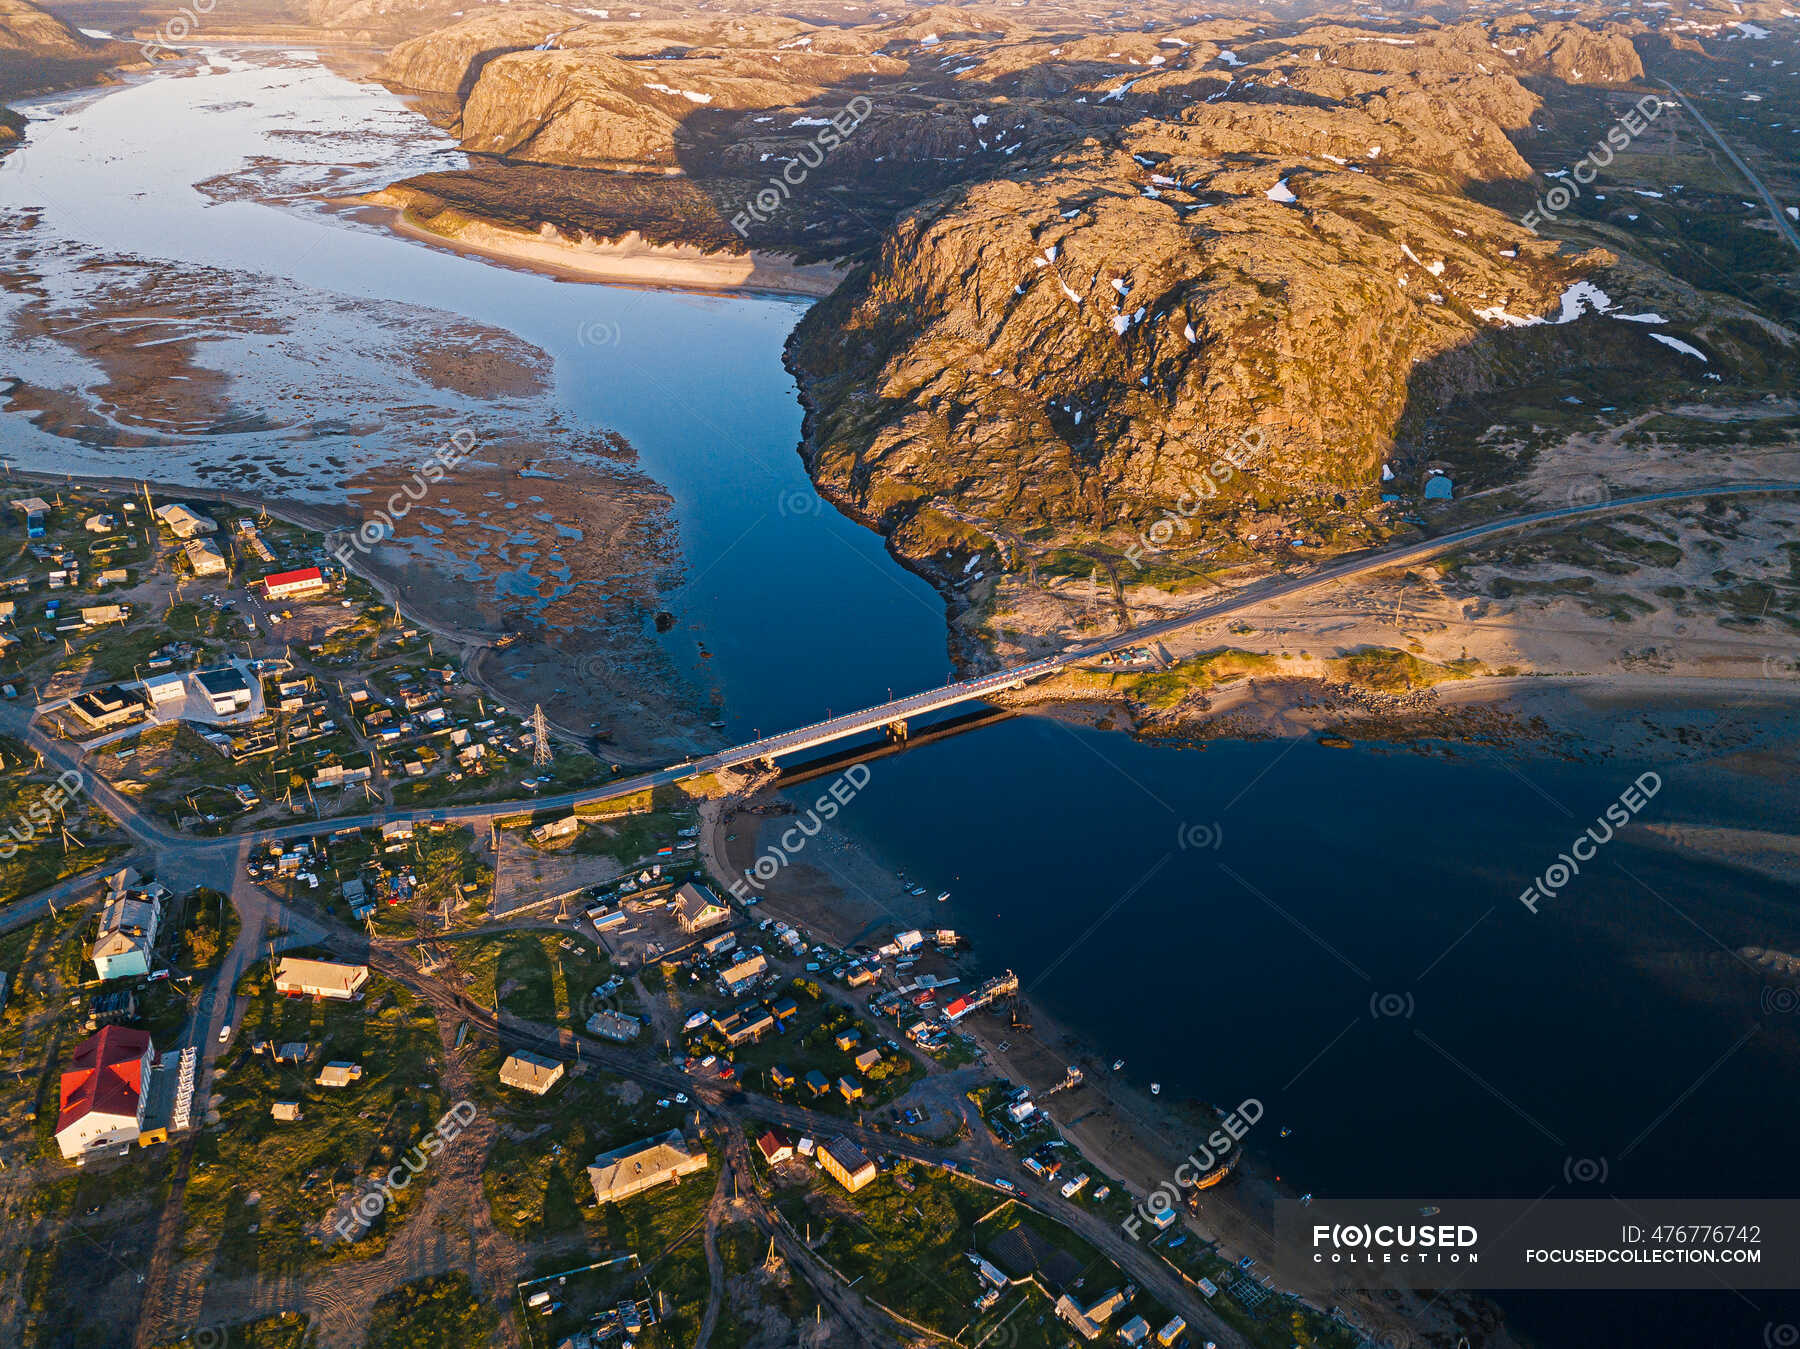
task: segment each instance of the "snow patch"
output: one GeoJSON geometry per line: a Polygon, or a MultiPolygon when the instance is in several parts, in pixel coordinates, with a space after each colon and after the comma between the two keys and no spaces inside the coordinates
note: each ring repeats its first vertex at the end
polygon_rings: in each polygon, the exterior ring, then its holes
{"type": "Polygon", "coordinates": [[[1708,362],[1708,358],[1699,350],[1689,344],[1668,335],[1659,333],[1649,335],[1653,339],[1683,354],[1694,356],[1703,362],[1708,362]]]}

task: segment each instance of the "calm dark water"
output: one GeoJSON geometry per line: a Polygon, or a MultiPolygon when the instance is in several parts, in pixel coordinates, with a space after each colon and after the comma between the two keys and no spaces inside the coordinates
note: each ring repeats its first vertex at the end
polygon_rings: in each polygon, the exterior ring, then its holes
{"type": "MultiPolygon", "coordinates": [[[[1720,946],[1800,947],[1800,892],[1638,844],[1629,829],[1535,917],[1516,896],[1637,775],[1653,769],[1665,780],[1643,820],[1727,819],[1742,827],[1791,827],[1794,789],[1649,760],[1576,764],[1460,751],[1448,758],[1280,743],[1177,750],[1027,718],[877,763],[846,824],[877,851],[929,885],[953,890],[945,919],[1020,972],[1023,985],[1135,1079],[1225,1105],[1254,1095],[1268,1110],[1250,1144],[1298,1189],[1340,1195],[1800,1195],[1791,1110],[1800,1086],[1799,1018],[1766,1009],[1765,988],[1720,946]],[[1571,1183],[1604,1166],[1604,1185],[1571,1183]]],[[[1593,1294],[1505,1298],[1515,1324],[1547,1345],[1746,1343],[1800,1311],[1789,1298],[1593,1294]]]]}

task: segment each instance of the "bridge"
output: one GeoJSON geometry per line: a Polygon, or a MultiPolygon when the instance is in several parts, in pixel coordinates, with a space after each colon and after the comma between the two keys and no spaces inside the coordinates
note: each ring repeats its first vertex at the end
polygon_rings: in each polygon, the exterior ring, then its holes
{"type": "MultiPolygon", "coordinates": [[[[1021,687],[1073,665],[1152,640],[1182,628],[1369,573],[1415,562],[1500,534],[1659,503],[1737,495],[1800,493],[1800,482],[1752,482],[1674,489],[1540,511],[1484,523],[1384,552],[1357,555],[1296,575],[1252,584],[1173,614],[1026,664],[955,682],[652,771],[563,793],[519,800],[438,807],[386,808],[355,815],[301,821],[205,841],[182,835],[153,819],[141,815],[103,779],[90,779],[97,799],[123,821],[139,846],[174,845],[223,855],[244,843],[311,836],[324,827],[340,829],[378,825],[389,821],[472,822],[523,814],[567,810],[725,769],[739,768],[888,728],[903,736],[907,720],[1021,687]]],[[[42,735],[34,720],[36,710],[0,704],[0,730],[23,739],[58,768],[80,768],[80,748],[42,735]]]]}

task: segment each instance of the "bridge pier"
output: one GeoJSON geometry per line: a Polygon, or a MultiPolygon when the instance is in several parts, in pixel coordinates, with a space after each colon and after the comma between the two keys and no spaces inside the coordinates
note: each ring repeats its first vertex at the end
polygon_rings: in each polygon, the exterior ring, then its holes
{"type": "Polygon", "coordinates": [[[885,729],[888,740],[893,743],[905,743],[909,737],[909,730],[908,723],[903,719],[888,723],[885,729]]]}

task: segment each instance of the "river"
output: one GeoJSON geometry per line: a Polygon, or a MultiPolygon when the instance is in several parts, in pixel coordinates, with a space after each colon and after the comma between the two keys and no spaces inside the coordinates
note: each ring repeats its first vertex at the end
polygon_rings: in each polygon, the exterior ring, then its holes
{"type": "MultiPolygon", "coordinates": [[[[1300,1190],[1404,1195],[1572,1193],[1571,1176],[1605,1165],[1603,1191],[1634,1195],[1798,1194],[1787,1112],[1800,1087],[1796,1018],[1727,952],[1744,944],[1800,951],[1795,890],[1655,847],[1628,829],[1558,900],[1531,914],[1516,897],[1636,777],[1654,771],[1662,784],[1644,818],[1787,830],[1796,816],[1795,783],[1656,755],[1559,757],[1454,746],[1434,755],[1287,742],[1217,743],[1203,751],[1145,744],[1043,718],[1021,718],[881,761],[842,823],[876,854],[954,895],[944,914],[1065,1022],[1166,1091],[1226,1103],[1257,1096],[1268,1112],[1253,1146],[1300,1190]]],[[[666,602],[684,621],[666,640],[682,661],[704,640],[735,740],[940,682],[948,672],[942,601],[889,558],[877,537],[820,504],[795,453],[801,415],[779,353],[803,302],[562,283],[411,243],[313,201],[461,161],[452,144],[383,89],[339,78],[304,52],[204,52],[199,63],[101,92],[35,100],[27,146],[0,164],[0,236],[18,250],[23,213],[46,288],[95,284],[76,251],[260,277],[270,306],[292,289],[455,313],[516,334],[555,358],[555,396],[575,424],[621,431],[673,498],[686,579],[666,602]]],[[[1746,1344],[1800,1315],[1794,1298],[1720,1295],[1505,1297],[1514,1326],[1544,1345],[1746,1344]]],[[[219,465],[272,439],[254,425],[177,451],[71,444],[15,414],[0,420],[0,447],[25,467],[217,484],[219,465]]],[[[328,315],[308,351],[249,349],[232,369],[244,404],[305,378],[343,377],[328,315]]],[[[50,384],[71,377],[67,353],[29,342],[11,349],[1,374],[50,384]]]]}

